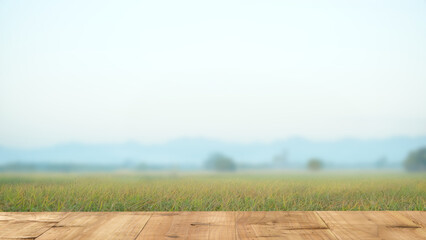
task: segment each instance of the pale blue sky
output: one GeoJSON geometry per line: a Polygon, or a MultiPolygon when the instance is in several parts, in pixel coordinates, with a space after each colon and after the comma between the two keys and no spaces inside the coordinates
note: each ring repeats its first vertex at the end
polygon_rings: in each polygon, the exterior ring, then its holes
{"type": "Polygon", "coordinates": [[[378,1],[252,1],[246,0],[184,1],[12,1],[0,0],[0,145],[23,147],[41,146],[73,141],[93,143],[135,140],[146,143],[162,142],[181,137],[206,137],[238,142],[265,141],[296,136],[313,139],[364,138],[379,138],[404,135],[415,136],[426,135],[426,0],[378,1]]]}

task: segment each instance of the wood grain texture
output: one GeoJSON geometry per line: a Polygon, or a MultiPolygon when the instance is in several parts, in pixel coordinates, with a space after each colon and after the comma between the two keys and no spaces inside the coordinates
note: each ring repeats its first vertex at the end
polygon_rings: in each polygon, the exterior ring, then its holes
{"type": "Polygon", "coordinates": [[[158,239],[256,239],[272,240],[281,239],[303,240],[307,239],[316,240],[320,239],[343,240],[349,239],[382,240],[407,240],[426,240],[426,212],[422,211],[380,212],[338,212],[334,211],[314,212],[280,212],[273,212],[116,212],[85,212],[63,213],[48,212],[38,213],[0,213],[0,240],[19,240],[86,239],[127,239],[131,240],[158,239]]]}
{"type": "Polygon", "coordinates": [[[41,213],[0,213],[0,239],[33,239],[39,236],[48,230],[53,226],[64,218],[68,213],[46,212],[41,213]]]}
{"type": "Polygon", "coordinates": [[[65,218],[43,234],[36,240],[49,240],[56,239],[60,240],[83,239],[103,240],[110,239],[114,240],[127,239],[135,239],[140,233],[149,219],[151,215],[150,213],[135,213],[129,212],[115,213],[110,212],[106,213],[71,213],[65,218]]]}
{"type": "Polygon", "coordinates": [[[422,226],[422,228],[425,228],[426,226],[426,216],[425,212],[417,211],[407,211],[403,212],[397,212],[400,214],[411,220],[415,223],[422,226]]]}
{"type": "Polygon", "coordinates": [[[157,213],[153,214],[150,220],[142,232],[137,239],[139,240],[146,239],[224,239],[235,239],[235,214],[232,212],[182,212],[178,213],[157,213]]]}
{"type": "Polygon", "coordinates": [[[336,239],[329,230],[327,226],[315,212],[239,212],[236,217],[237,229],[237,235],[238,239],[336,239]]]}
{"type": "Polygon", "coordinates": [[[62,212],[0,212],[0,221],[27,221],[48,222],[58,222],[64,218],[68,213],[62,212]]]}
{"type": "Polygon", "coordinates": [[[325,222],[336,237],[341,240],[352,239],[360,239],[373,240],[390,239],[388,240],[397,239],[401,240],[408,239],[425,239],[424,229],[413,221],[397,212],[329,212],[317,212],[318,214],[325,222]]]}

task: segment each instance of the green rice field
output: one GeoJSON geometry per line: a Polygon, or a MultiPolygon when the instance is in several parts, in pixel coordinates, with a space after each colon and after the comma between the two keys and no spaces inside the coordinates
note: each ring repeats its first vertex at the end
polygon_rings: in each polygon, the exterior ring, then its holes
{"type": "Polygon", "coordinates": [[[203,173],[179,174],[125,173],[61,174],[57,173],[35,174],[21,174],[4,173],[0,174],[0,211],[164,211],[224,211],[329,210],[425,210],[426,190],[426,174],[390,173],[341,173],[325,172],[313,174],[288,172],[272,173],[202,174],[203,173]]]}

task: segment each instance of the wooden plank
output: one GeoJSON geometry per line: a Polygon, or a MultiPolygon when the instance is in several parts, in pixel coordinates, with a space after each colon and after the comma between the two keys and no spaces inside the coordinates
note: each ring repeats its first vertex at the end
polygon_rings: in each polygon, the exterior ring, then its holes
{"type": "Polygon", "coordinates": [[[64,218],[68,213],[62,212],[0,212],[0,221],[28,221],[49,222],[58,222],[64,218]]]}
{"type": "Polygon", "coordinates": [[[2,240],[34,240],[37,238],[0,238],[2,240]]]}
{"type": "Polygon", "coordinates": [[[400,211],[402,212],[397,212],[400,214],[411,220],[415,223],[422,226],[424,229],[426,226],[426,212],[418,211],[400,211]]]}
{"type": "Polygon", "coordinates": [[[183,239],[221,239],[225,240],[230,239],[235,239],[235,214],[232,212],[171,212],[167,213],[154,213],[151,218],[137,239],[139,240],[162,239],[172,239],[176,238],[183,239]]]}
{"type": "Polygon", "coordinates": [[[379,235],[381,239],[398,240],[425,240],[426,238],[426,232],[424,228],[392,228],[382,227],[382,226],[378,228],[378,235],[379,235]]]}
{"type": "Polygon", "coordinates": [[[423,229],[418,225],[409,219],[396,212],[317,212],[337,238],[342,240],[351,239],[367,239],[365,240],[394,239],[425,239],[423,229]]]}
{"type": "Polygon", "coordinates": [[[2,212],[0,215],[0,239],[33,239],[39,236],[45,232],[65,217],[67,213],[50,212],[36,213],[12,213],[2,212]]]}
{"type": "Polygon", "coordinates": [[[49,229],[57,223],[49,222],[32,222],[28,221],[22,222],[15,222],[11,221],[13,222],[1,223],[0,224],[0,239],[9,238],[20,238],[29,239],[38,237],[49,229]]]}
{"type": "Polygon", "coordinates": [[[168,212],[146,213],[137,212],[75,213],[58,213],[54,212],[40,213],[0,213],[0,240],[12,240],[88,239],[172,239],[176,238],[183,239],[283,239],[335,239],[363,239],[370,240],[387,239],[392,240],[419,239],[426,240],[426,212],[419,211],[383,212],[331,212],[168,212]]]}
{"type": "Polygon", "coordinates": [[[376,225],[389,227],[394,228],[417,228],[421,227],[408,218],[403,216],[399,213],[394,211],[364,211],[366,212],[362,212],[368,219],[370,221],[374,222],[376,225]]]}
{"type": "Polygon", "coordinates": [[[317,216],[315,212],[238,212],[236,219],[237,239],[316,239],[336,239],[330,231],[325,223],[317,216]]]}
{"type": "Polygon", "coordinates": [[[116,240],[125,239],[135,239],[144,227],[151,215],[150,213],[114,212],[101,213],[79,212],[77,213],[71,213],[61,221],[36,239],[41,240],[62,239],[60,240],[77,239],[84,239],[103,240],[112,239],[116,240]]]}
{"type": "Polygon", "coordinates": [[[296,229],[291,230],[279,229],[280,230],[275,230],[265,233],[265,231],[251,235],[243,235],[239,234],[237,239],[243,239],[276,240],[334,240],[336,239],[331,232],[327,229],[314,229],[310,230],[308,229],[304,229],[300,230],[296,229]]]}

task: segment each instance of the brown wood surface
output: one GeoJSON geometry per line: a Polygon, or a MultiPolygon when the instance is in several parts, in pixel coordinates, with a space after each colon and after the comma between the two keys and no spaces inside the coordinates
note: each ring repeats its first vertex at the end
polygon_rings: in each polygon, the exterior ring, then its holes
{"type": "Polygon", "coordinates": [[[0,212],[0,239],[34,239],[42,234],[54,226],[58,222],[64,218],[68,213],[45,212],[41,213],[6,213],[0,212]]]}
{"type": "Polygon", "coordinates": [[[422,226],[424,229],[426,226],[426,214],[423,213],[425,212],[415,211],[408,211],[404,212],[401,212],[399,213],[408,218],[417,224],[422,226]]]}
{"type": "MultiPolygon", "coordinates": [[[[414,239],[426,239],[426,235],[422,226],[416,223],[399,212],[330,212],[327,211],[323,212],[317,212],[324,222],[326,223],[337,239],[341,240],[352,239],[366,239],[370,240],[393,239],[397,240],[414,239]]],[[[422,212],[423,216],[426,213],[422,212]]]]}
{"type": "Polygon", "coordinates": [[[369,240],[388,239],[392,240],[419,239],[426,240],[426,211],[410,211],[398,212],[384,211],[368,212],[358,211],[342,212],[336,211],[292,212],[272,211],[270,212],[83,212],[61,213],[52,212],[30,213],[0,213],[0,239],[6,240],[30,239],[34,240],[69,239],[217,239],[263,239],[267,240],[280,239],[292,239],[296,240],[309,239],[315,240],[320,239],[342,240],[349,239],[364,239],[369,240]]]}
{"type": "Polygon", "coordinates": [[[175,239],[173,238],[182,239],[235,239],[235,214],[232,212],[177,212],[175,213],[171,212],[169,213],[154,213],[151,217],[148,223],[137,239],[139,240],[144,239],[175,239]]]}
{"type": "Polygon", "coordinates": [[[327,226],[315,212],[241,212],[236,214],[237,232],[238,239],[316,239],[335,239],[331,232],[329,230],[327,226]]]}
{"type": "Polygon", "coordinates": [[[99,240],[110,239],[118,240],[125,239],[135,239],[140,233],[144,227],[151,215],[151,214],[124,212],[113,213],[109,212],[105,213],[88,213],[80,212],[71,214],[59,222],[39,237],[35,239],[44,240],[62,239],[60,240],[87,239],[99,240]]]}

